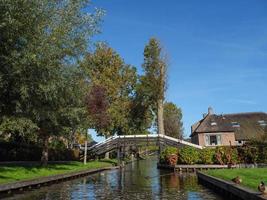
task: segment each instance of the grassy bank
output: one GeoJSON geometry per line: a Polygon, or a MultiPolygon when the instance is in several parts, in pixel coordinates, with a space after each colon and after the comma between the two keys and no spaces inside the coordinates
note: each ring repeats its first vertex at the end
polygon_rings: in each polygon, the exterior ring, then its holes
{"type": "Polygon", "coordinates": [[[42,167],[37,164],[27,165],[14,165],[12,164],[4,166],[0,166],[0,184],[8,183],[17,181],[30,179],[47,176],[60,174],[82,170],[89,169],[96,169],[104,167],[108,167],[112,166],[116,164],[115,161],[111,160],[103,160],[99,161],[94,161],[88,162],[85,166],[83,163],[79,162],[73,162],[58,164],[50,164],[46,167],[42,167]]]}
{"type": "Polygon", "coordinates": [[[267,168],[249,168],[243,169],[245,168],[241,169],[228,169],[210,170],[206,172],[209,175],[220,178],[226,180],[231,181],[234,177],[239,176],[242,180],[241,186],[242,185],[251,189],[256,190],[261,180],[267,183],[267,168]]]}

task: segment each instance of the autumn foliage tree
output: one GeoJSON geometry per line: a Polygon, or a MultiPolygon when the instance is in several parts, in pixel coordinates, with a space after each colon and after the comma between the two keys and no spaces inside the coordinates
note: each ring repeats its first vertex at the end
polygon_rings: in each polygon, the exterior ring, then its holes
{"type": "Polygon", "coordinates": [[[91,123],[96,130],[97,132],[101,132],[103,130],[107,129],[110,123],[110,118],[108,114],[109,103],[107,98],[106,89],[103,87],[99,85],[93,85],[91,89],[86,98],[86,102],[88,113],[90,116],[91,123]]]}
{"type": "Polygon", "coordinates": [[[133,67],[124,63],[122,59],[112,48],[105,44],[98,44],[94,52],[88,53],[82,64],[84,70],[89,82],[89,92],[87,100],[87,105],[89,117],[91,120],[91,128],[95,128],[98,134],[107,137],[116,134],[120,135],[124,134],[128,134],[131,132],[131,128],[129,124],[130,119],[131,99],[134,92],[137,79],[136,69],[133,67]]]}

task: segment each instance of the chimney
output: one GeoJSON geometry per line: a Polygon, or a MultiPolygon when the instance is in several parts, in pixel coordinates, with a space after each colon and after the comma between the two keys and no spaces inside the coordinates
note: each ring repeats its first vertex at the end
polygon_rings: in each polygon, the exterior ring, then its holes
{"type": "Polygon", "coordinates": [[[208,115],[205,113],[202,114],[203,118],[204,118],[208,115]]]}
{"type": "Polygon", "coordinates": [[[208,115],[210,115],[214,114],[213,109],[214,108],[210,107],[208,109],[208,115]]]}

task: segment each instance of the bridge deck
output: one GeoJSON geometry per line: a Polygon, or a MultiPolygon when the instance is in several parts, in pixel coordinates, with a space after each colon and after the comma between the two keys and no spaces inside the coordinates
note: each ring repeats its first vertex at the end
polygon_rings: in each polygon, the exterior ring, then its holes
{"type": "Polygon", "coordinates": [[[149,134],[147,135],[129,135],[113,136],[88,148],[88,151],[94,153],[98,155],[108,152],[121,147],[137,145],[152,144],[162,144],[164,145],[177,147],[182,146],[190,146],[198,149],[202,149],[203,147],[180,139],[173,138],[169,136],[159,134],[149,134]]]}

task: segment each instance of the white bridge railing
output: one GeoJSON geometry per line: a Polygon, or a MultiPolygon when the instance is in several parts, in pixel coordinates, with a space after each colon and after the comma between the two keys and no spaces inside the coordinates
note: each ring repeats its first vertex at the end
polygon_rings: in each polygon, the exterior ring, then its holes
{"type": "Polygon", "coordinates": [[[190,146],[198,149],[202,149],[203,147],[183,140],[174,138],[169,136],[159,134],[149,134],[147,135],[127,135],[113,136],[88,148],[88,151],[93,153],[100,154],[111,151],[115,149],[124,146],[143,144],[146,142],[149,143],[155,142],[153,143],[160,143],[168,146],[172,146],[176,147],[181,146],[190,146]]]}

